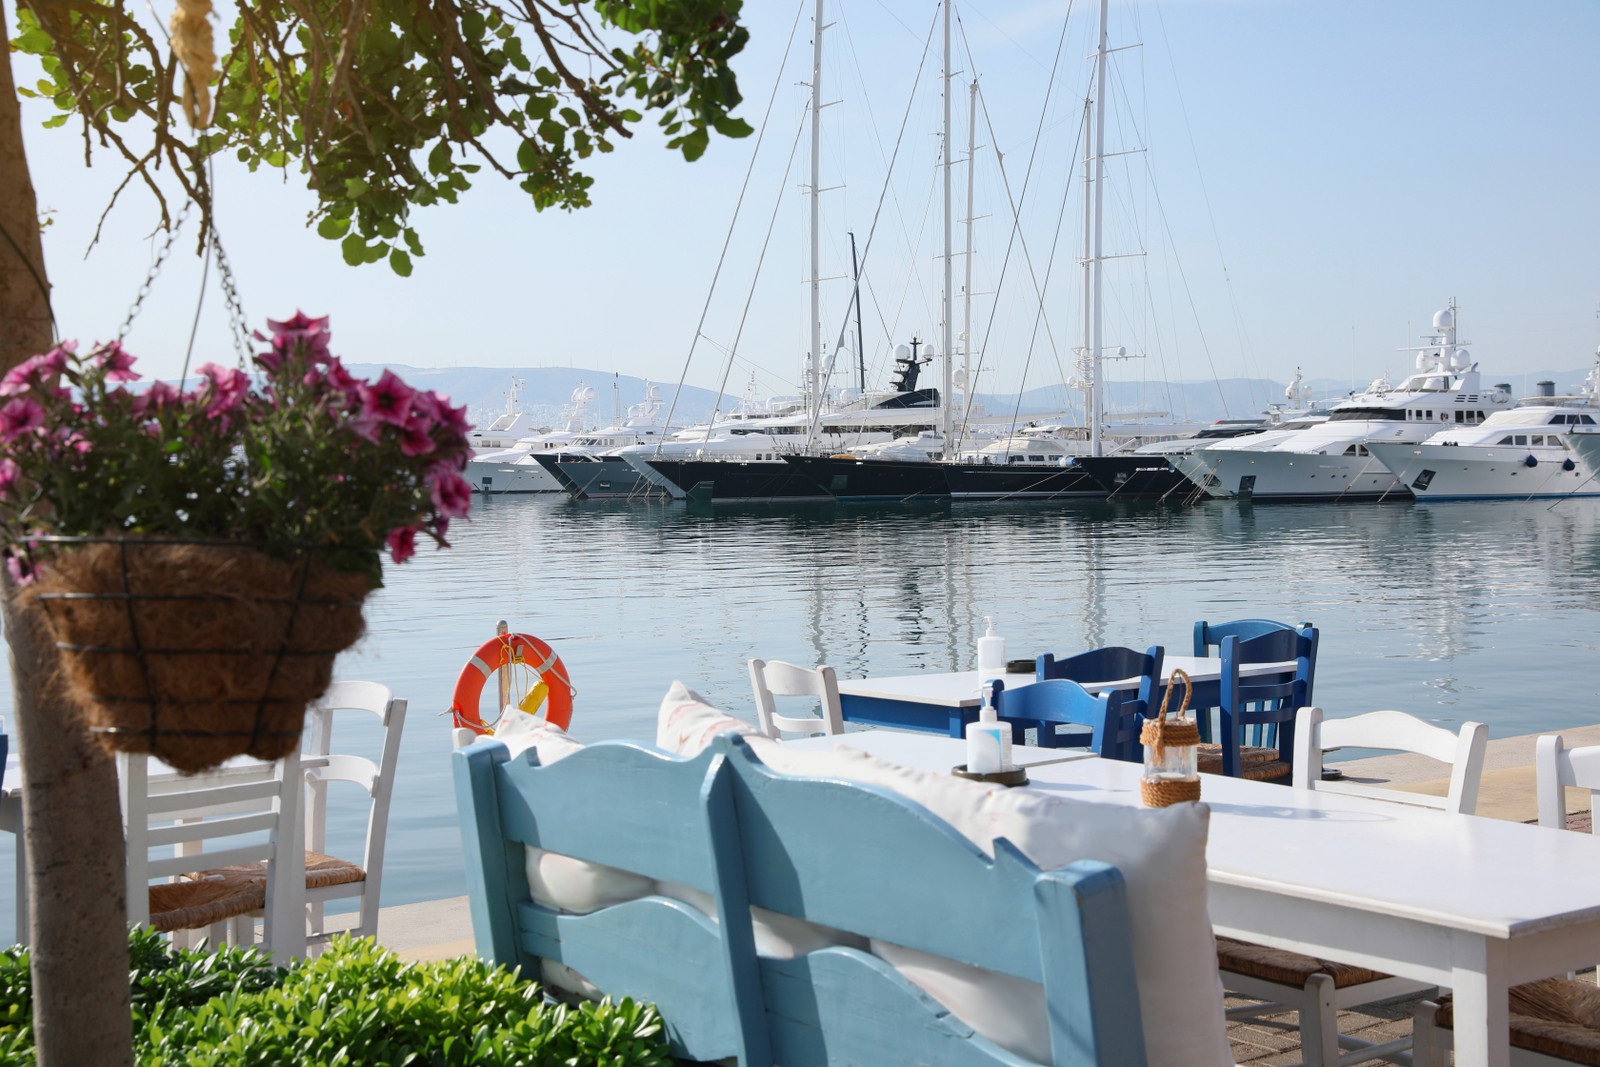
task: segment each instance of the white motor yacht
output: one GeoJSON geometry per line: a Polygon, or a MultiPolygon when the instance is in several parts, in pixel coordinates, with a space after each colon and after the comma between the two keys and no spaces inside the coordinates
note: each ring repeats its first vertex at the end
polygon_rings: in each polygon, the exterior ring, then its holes
{"type": "Polygon", "coordinates": [[[1256,500],[1373,500],[1407,498],[1398,478],[1369,450],[1372,443],[1417,444],[1445,427],[1474,427],[1513,403],[1507,386],[1481,386],[1478,368],[1457,340],[1454,305],[1433,315],[1433,331],[1416,351],[1416,371],[1397,387],[1380,378],[1365,391],[1332,406],[1326,420],[1273,442],[1267,433],[1240,442],[1195,449],[1190,458],[1204,474],[1186,473],[1211,497],[1249,497],[1256,500]]]}
{"type": "Polygon", "coordinates": [[[532,416],[520,408],[519,399],[524,382],[522,378],[513,377],[506,393],[506,411],[494,419],[485,427],[470,429],[467,436],[475,457],[495,453],[510,447],[533,430],[532,416]]]}
{"type": "Polygon", "coordinates": [[[1419,445],[1371,442],[1369,449],[1419,501],[1532,498],[1600,495],[1599,470],[1574,452],[1568,437],[1576,428],[1595,428],[1600,407],[1600,355],[1597,351],[1597,361],[1580,391],[1568,396],[1555,396],[1553,382],[1540,382],[1540,395],[1524,399],[1510,409],[1494,413],[1477,426],[1453,427],[1435,434],[1419,445]]]}
{"type": "Polygon", "coordinates": [[[594,399],[594,391],[584,386],[575,391],[564,429],[526,437],[507,450],[477,457],[467,465],[464,475],[475,491],[496,495],[510,493],[561,492],[566,488],[535,458],[542,455],[593,455],[627,445],[639,445],[663,439],[670,431],[659,421],[663,402],[659,388],[646,381],[644,400],[627,408],[626,418],[615,424],[597,429],[586,429],[581,426],[586,405],[594,399]]]}

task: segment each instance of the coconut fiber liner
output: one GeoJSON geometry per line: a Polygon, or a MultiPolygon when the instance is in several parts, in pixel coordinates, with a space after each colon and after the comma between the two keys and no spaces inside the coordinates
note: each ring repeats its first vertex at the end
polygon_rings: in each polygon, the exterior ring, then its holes
{"type": "Polygon", "coordinates": [[[371,588],[367,575],[335,570],[317,550],[297,551],[287,560],[247,545],[109,539],[78,544],[56,555],[23,595],[40,603],[52,626],[68,684],[101,741],[113,749],[149,753],[183,772],[204,769],[241,753],[272,761],[293,751],[303,729],[305,707],[329,686],[335,657],[363,634],[362,601],[371,588]]]}

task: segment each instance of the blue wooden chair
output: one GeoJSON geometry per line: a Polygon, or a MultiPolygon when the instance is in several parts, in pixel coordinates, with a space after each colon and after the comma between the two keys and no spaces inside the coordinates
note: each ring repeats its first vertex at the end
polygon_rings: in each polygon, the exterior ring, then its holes
{"type": "Polygon", "coordinates": [[[1278,630],[1245,640],[1233,635],[1222,639],[1218,734],[1216,742],[1202,745],[1200,755],[1201,771],[1251,779],[1289,781],[1293,766],[1282,756],[1293,753],[1295,718],[1299,708],[1309,704],[1319,634],[1315,627],[1306,628],[1278,630]],[[1275,745],[1247,753],[1245,741],[1247,727],[1274,727],[1275,745]],[[1241,669],[1265,663],[1293,663],[1284,673],[1251,676],[1241,669]]]}
{"type": "MultiPolygon", "coordinates": [[[[1036,676],[1040,681],[1065,680],[1083,685],[1132,678],[1141,679],[1136,693],[1121,692],[1123,717],[1146,715],[1157,699],[1161,682],[1164,648],[1156,644],[1142,653],[1124,646],[1110,646],[1059,659],[1048,653],[1038,656],[1036,663],[1036,676]]],[[[1041,722],[1037,724],[1040,747],[1052,747],[1056,744],[1054,726],[1041,722]]],[[[1134,751],[1131,755],[1115,757],[1138,760],[1142,758],[1137,742],[1139,723],[1132,723],[1134,751]]],[[[1119,731],[1128,725],[1124,720],[1119,731]]]]}
{"type": "MultiPolygon", "coordinates": [[[[1219,655],[1222,641],[1231,636],[1246,641],[1272,633],[1312,628],[1310,622],[1300,622],[1298,626],[1267,619],[1251,618],[1213,624],[1201,619],[1193,625],[1193,655],[1197,657],[1214,657],[1219,655]]],[[[1252,745],[1277,746],[1276,726],[1255,728],[1250,739],[1252,745]]],[[[1211,716],[1208,708],[1196,708],[1197,719],[1204,743],[1212,741],[1211,716]]],[[[1307,701],[1313,700],[1308,684],[1307,701]]]]}
{"type": "Polygon", "coordinates": [[[1051,679],[1005,691],[1003,680],[993,682],[996,712],[1015,726],[1036,726],[1041,747],[1087,747],[1100,757],[1134,762],[1142,762],[1143,754],[1139,739],[1145,705],[1137,698],[1114,690],[1099,695],[1091,694],[1078,683],[1067,679],[1051,679]],[[1058,735],[1057,727],[1064,724],[1087,728],[1087,733],[1081,730],[1058,735]]]}
{"type": "Polygon", "coordinates": [[[533,749],[513,760],[502,743],[487,738],[452,754],[475,938],[480,956],[537,975],[541,959],[567,966],[610,997],[630,996],[657,1004],[675,1054],[697,1060],[735,1059],[743,1067],[915,1062],[933,1065],[1016,1065],[1023,1061],[962,1023],[883,960],[845,942],[784,959],[756,955],[752,909],[896,945],[1042,984],[1055,1066],[1142,1067],[1146,1061],[1126,895],[1121,874],[1108,864],[1086,860],[1043,872],[1002,839],[990,858],[921,806],[879,789],[836,780],[780,777],[767,770],[738,735],[725,734],[697,757],[685,760],[624,742],[599,742],[544,768],[533,749]],[[526,874],[524,845],[682,885],[714,900],[715,917],[675,899],[650,894],[579,915],[534,903],[526,874]]]}

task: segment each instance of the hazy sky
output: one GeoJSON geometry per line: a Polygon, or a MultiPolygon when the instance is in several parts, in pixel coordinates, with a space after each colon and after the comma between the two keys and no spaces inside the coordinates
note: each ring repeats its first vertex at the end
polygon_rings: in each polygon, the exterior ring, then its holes
{"type": "MultiPolygon", "coordinates": [[[[1248,375],[1287,381],[1296,369],[1357,385],[1410,369],[1409,346],[1451,297],[1485,376],[1525,386],[1537,372],[1588,367],[1600,337],[1600,4],[1587,0],[1507,2],[1170,0],[1163,4],[1112,3],[1111,34],[1114,56],[1107,99],[1108,167],[1105,243],[1106,265],[1106,343],[1146,357],[1109,366],[1108,379],[1149,380],[1248,375]]],[[[575,213],[536,213],[512,186],[486,176],[460,205],[423,210],[414,219],[428,253],[405,280],[381,264],[352,269],[303,223],[313,202],[299,178],[218,167],[219,226],[252,321],[305,311],[333,316],[336,350],[351,361],[438,366],[573,366],[679,380],[756,140],[716,141],[702,161],[687,165],[647,131],[595,165],[594,207],[575,213]]],[[[968,81],[975,69],[982,87],[976,170],[973,347],[983,351],[982,390],[1060,383],[1082,334],[1080,127],[1097,3],[967,0],[956,4],[955,157],[966,158],[968,81]],[[1001,181],[996,145],[1015,199],[1034,160],[1017,226],[1001,181]],[[1055,85],[1049,76],[1066,21],[1055,85]]],[[[939,48],[936,3],[902,0],[828,0],[823,162],[823,210],[824,337],[830,349],[846,314],[851,230],[863,248],[883,202],[863,280],[868,386],[882,385],[891,343],[939,336],[939,48]],[[909,114],[892,177],[886,165],[909,114]]],[[[776,100],[688,382],[716,387],[737,335],[727,388],[738,394],[755,372],[761,394],[797,391],[807,340],[806,137],[800,137],[810,68],[811,0],[745,0],[752,41],[738,64],[746,119],[757,127],[776,84],[776,100]],[[769,222],[773,231],[759,278],[755,270],[769,222]]],[[[85,170],[80,133],[39,128],[45,108],[24,102],[27,148],[41,207],[51,213],[44,243],[63,335],[104,339],[120,324],[156,248],[150,198],[130,189],[86,259],[91,233],[123,169],[108,151],[85,170]]],[[[151,373],[176,374],[201,285],[192,239],[182,239],[127,342],[151,373]]],[[[195,360],[233,361],[214,281],[206,293],[195,360]]],[[[962,249],[967,167],[955,168],[956,252],[962,249]]]]}

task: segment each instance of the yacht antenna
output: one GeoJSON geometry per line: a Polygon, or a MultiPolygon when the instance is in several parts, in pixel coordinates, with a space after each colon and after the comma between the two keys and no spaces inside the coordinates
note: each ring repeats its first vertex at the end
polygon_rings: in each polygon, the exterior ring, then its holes
{"type": "Polygon", "coordinates": [[[848,231],[852,248],[853,298],[856,320],[858,371],[858,389],[863,396],[866,392],[865,379],[865,355],[862,337],[860,291],[860,278],[854,231],[848,231]]]}
{"type": "Polygon", "coordinates": [[[819,229],[820,167],[820,113],[822,105],[822,64],[823,0],[815,0],[811,112],[810,233],[810,386],[808,402],[813,423],[821,418],[821,347],[819,229]]]}
{"type": "Polygon", "coordinates": [[[943,240],[944,262],[943,285],[943,322],[942,341],[944,357],[943,394],[943,438],[946,449],[952,448],[953,438],[951,389],[953,376],[952,355],[952,298],[953,266],[951,258],[952,235],[951,230],[951,123],[951,0],[944,0],[943,17],[943,151],[944,158],[943,191],[943,240]]]}

